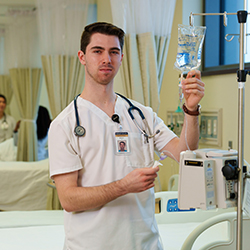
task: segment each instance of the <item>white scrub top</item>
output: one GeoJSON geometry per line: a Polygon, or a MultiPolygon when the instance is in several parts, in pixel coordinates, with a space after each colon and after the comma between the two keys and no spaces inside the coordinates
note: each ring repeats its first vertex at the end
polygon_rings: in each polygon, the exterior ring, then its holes
{"type": "Polygon", "coordinates": [[[0,143],[4,141],[13,137],[13,135],[16,123],[14,118],[11,116],[7,114],[0,119],[0,143]]]}
{"type": "MultiPolygon", "coordinates": [[[[131,119],[127,111],[129,106],[125,100],[118,96],[115,107],[115,113],[119,115],[122,128],[120,131],[120,125],[114,122],[106,113],[90,102],[79,97],[77,103],[80,123],[86,130],[86,134],[82,137],[77,137],[74,133],[76,123],[74,106],[73,102],[63,111],[58,116],[50,125],[49,134],[49,150],[50,172],[51,176],[70,172],[74,171],[78,171],[78,185],[86,187],[103,185],[123,178],[130,172],[137,168],[150,167],[154,164],[154,148],[158,151],[162,149],[166,144],[176,136],[151,109],[133,101],[134,104],[141,109],[146,119],[150,129],[150,135],[159,129],[161,132],[152,139],[149,139],[149,143],[144,144],[144,137],[139,131],[131,119]],[[122,154],[117,153],[116,146],[115,132],[128,132],[130,153],[122,154]]],[[[154,189],[152,188],[143,192],[124,195],[112,201],[101,207],[87,211],[72,213],[65,212],[65,249],[72,250],[108,250],[112,249],[127,250],[159,250],[163,249],[160,242],[158,229],[154,214],[155,208],[154,189]]],[[[142,120],[138,114],[134,112],[135,119],[144,130],[142,120]]]]}

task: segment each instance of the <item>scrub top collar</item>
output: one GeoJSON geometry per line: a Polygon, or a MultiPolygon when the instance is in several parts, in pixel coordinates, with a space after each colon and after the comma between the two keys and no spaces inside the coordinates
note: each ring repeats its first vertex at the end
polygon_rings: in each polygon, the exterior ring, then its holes
{"type": "MultiPolygon", "coordinates": [[[[91,110],[102,119],[106,123],[114,123],[110,117],[102,110],[94,104],[91,102],[87,100],[82,98],[83,97],[79,97],[77,100],[77,105],[78,107],[82,105],[90,109],[91,110]]],[[[122,103],[122,100],[120,96],[116,95],[116,98],[114,110],[114,114],[119,114],[120,107],[122,103]]]]}

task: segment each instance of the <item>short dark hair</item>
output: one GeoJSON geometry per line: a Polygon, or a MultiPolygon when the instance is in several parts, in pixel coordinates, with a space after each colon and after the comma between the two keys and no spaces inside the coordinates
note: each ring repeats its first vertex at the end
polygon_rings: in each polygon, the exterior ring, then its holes
{"type": "Polygon", "coordinates": [[[7,100],[5,96],[1,94],[0,93],[0,97],[1,99],[2,97],[7,105],[7,100]]]}
{"type": "Polygon", "coordinates": [[[80,47],[81,51],[85,54],[86,50],[86,48],[90,42],[91,36],[96,33],[99,33],[107,35],[113,35],[118,37],[120,43],[121,51],[123,50],[124,41],[124,37],[125,33],[123,30],[112,24],[104,22],[96,22],[86,26],[82,34],[81,38],[81,42],[80,47]]]}

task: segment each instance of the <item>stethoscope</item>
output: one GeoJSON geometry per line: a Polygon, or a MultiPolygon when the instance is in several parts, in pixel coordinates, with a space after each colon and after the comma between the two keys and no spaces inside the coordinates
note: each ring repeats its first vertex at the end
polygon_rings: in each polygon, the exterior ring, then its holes
{"type": "Polygon", "coordinates": [[[7,120],[6,121],[6,116],[4,113],[4,119],[1,125],[1,127],[3,130],[7,130],[9,126],[7,120]]]}
{"type": "MultiPolygon", "coordinates": [[[[124,96],[118,93],[115,93],[118,95],[126,101],[129,105],[128,112],[132,120],[136,126],[145,138],[145,140],[147,143],[149,138],[153,138],[156,134],[160,133],[160,130],[158,130],[153,134],[149,135],[145,130],[140,127],[133,114],[132,111],[135,110],[138,112],[146,128],[148,126],[147,122],[143,113],[138,107],[134,106],[130,100],[124,96]]],[[[74,105],[76,121],[77,125],[74,130],[75,135],[80,137],[84,135],[86,132],[85,128],[84,127],[80,125],[78,112],[77,107],[77,99],[80,94],[74,98],[74,105]]],[[[119,116],[115,114],[114,116],[114,120],[112,117],[112,120],[119,123],[119,116]]]]}
{"type": "Polygon", "coordinates": [[[77,99],[80,94],[78,94],[74,99],[74,105],[75,113],[76,121],[77,125],[74,130],[75,135],[80,137],[84,135],[86,132],[85,128],[84,127],[80,125],[78,112],[77,107],[77,99]]]}

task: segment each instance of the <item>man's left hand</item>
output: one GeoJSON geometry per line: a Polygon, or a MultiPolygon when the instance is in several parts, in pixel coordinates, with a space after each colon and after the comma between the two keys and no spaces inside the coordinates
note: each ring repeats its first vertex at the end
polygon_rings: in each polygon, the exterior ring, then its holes
{"type": "Polygon", "coordinates": [[[193,111],[197,110],[197,106],[204,95],[204,88],[205,84],[201,81],[201,75],[200,71],[196,70],[191,70],[187,75],[186,79],[182,80],[182,89],[184,96],[185,100],[185,104],[187,108],[191,111],[193,111]]]}

